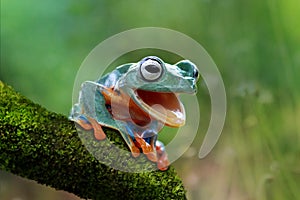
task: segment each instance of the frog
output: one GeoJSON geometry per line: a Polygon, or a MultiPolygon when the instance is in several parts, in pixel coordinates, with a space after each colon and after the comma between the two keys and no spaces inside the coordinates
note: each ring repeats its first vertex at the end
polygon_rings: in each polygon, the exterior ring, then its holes
{"type": "Polygon", "coordinates": [[[180,94],[195,94],[197,91],[197,82],[199,78],[199,73],[195,64],[188,60],[182,60],[174,64],[165,63],[162,59],[156,56],[147,56],[135,63],[129,63],[123,64],[117,67],[111,72],[106,74],[95,81],[86,81],[82,83],[77,104],[73,105],[69,119],[75,122],[81,129],[93,131],[94,137],[97,141],[106,140],[106,135],[102,127],[112,128],[116,130],[121,134],[133,157],[137,157],[142,153],[146,156],[148,160],[154,162],[159,170],[163,171],[167,170],[170,164],[164,144],[158,140],[158,134],[164,126],[178,128],[184,125],[186,120],[186,115],[184,106],[179,97],[180,94]]]}

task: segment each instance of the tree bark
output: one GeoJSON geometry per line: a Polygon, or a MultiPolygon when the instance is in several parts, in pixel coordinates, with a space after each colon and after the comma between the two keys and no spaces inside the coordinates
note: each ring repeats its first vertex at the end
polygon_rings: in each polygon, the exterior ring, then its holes
{"type": "Polygon", "coordinates": [[[109,129],[105,129],[108,139],[101,141],[96,141],[92,139],[93,135],[91,132],[78,132],[73,122],[69,121],[65,116],[49,111],[39,105],[34,103],[23,96],[16,92],[10,87],[0,81],[0,170],[4,170],[23,177],[37,181],[38,183],[47,185],[60,190],[64,190],[73,193],[82,198],[99,199],[186,199],[185,192],[181,179],[178,176],[173,167],[171,167],[166,171],[151,171],[139,173],[131,173],[125,172],[109,167],[112,163],[116,166],[124,166],[128,165],[133,170],[139,168],[152,169],[156,164],[147,160],[144,155],[134,158],[127,153],[116,155],[111,145],[118,145],[121,149],[128,150],[125,143],[117,131],[109,129]],[[98,154],[106,159],[100,162],[93,156],[98,154]],[[83,139],[89,142],[89,152],[83,142],[83,139]],[[127,163],[135,163],[130,165],[127,163]]]}

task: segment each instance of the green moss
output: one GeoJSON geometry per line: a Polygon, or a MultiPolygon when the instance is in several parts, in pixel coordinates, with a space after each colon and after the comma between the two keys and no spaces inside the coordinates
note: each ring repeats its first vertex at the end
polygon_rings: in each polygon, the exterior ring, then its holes
{"type": "Polygon", "coordinates": [[[0,81],[0,169],[34,180],[42,184],[48,185],[57,189],[71,192],[83,198],[100,199],[118,199],[121,195],[123,199],[186,199],[184,188],[180,179],[176,173],[173,167],[164,172],[158,171],[139,173],[127,173],[113,169],[102,163],[113,164],[120,167],[125,164],[120,161],[127,159],[126,164],[133,169],[143,167],[151,169],[156,166],[143,156],[136,159],[130,156],[126,153],[118,155],[112,150],[110,141],[121,148],[127,149],[120,135],[115,131],[109,129],[105,130],[109,140],[94,142],[91,132],[81,132],[80,139],[74,124],[68,120],[65,116],[48,111],[44,108],[32,102],[16,92],[10,87],[0,81]],[[82,143],[81,139],[89,143],[89,150],[95,154],[106,158],[100,162],[92,156],[82,143]]]}

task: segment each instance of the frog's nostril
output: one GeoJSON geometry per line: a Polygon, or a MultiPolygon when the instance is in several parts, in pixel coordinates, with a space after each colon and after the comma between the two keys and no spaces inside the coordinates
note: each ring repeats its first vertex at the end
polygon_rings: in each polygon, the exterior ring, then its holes
{"type": "Polygon", "coordinates": [[[197,68],[195,66],[193,72],[193,77],[196,79],[198,79],[199,73],[197,68]]]}

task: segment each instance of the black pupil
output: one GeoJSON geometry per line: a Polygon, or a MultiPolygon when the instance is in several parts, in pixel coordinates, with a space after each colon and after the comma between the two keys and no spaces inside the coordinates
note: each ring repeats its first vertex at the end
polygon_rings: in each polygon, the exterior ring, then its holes
{"type": "Polygon", "coordinates": [[[150,73],[157,73],[161,70],[160,69],[158,66],[154,65],[148,65],[144,68],[150,73]]]}

